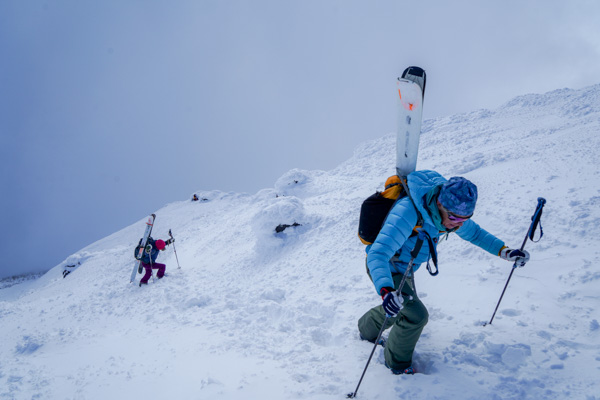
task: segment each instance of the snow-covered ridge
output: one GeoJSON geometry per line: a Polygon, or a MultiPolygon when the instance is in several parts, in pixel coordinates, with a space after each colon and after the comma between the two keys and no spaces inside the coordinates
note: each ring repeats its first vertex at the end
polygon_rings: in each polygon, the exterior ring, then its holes
{"type": "Polygon", "coordinates": [[[599,98],[600,96],[600,83],[580,90],[566,89],[555,90],[544,94],[530,94],[516,97],[501,107],[499,111],[511,111],[518,108],[541,112],[559,112],[563,115],[573,115],[577,117],[599,112],[600,108],[599,98]]]}
{"type": "MultiPolygon", "coordinates": [[[[94,399],[121,398],[240,399],[339,399],[355,388],[372,346],[357,339],[356,322],[363,312],[380,301],[365,273],[363,248],[356,235],[360,203],[394,172],[395,139],[392,133],[360,145],[349,160],[330,171],[290,170],[271,187],[252,195],[214,191],[195,192],[206,201],[176,201],[157,211],[153,237],[163,239],[172,228],[181,270],[170,247],[158,259],[167,264],[167,277],[142,288],[129,284],[133,249],[144,229],[143,220],[82,249],[40,278],[0,290],[0,398],[94,399]],[[75,261],[82,265],[63,279],[63,266],[75,261]],[[278,234],[274,229],[280,224],[291,225],[278,234]]],[[[539,195],[548,200],[542,221],[545,237],[538,243],[527,243],[533,261],[516,271],[492,326],[480,326],[491,316],[511,266],[454,236],[440,244],[440,276],[431,279],[422,269],[417,275],[417,288],[431,315],[417,348],[414,362],[423,374],[407,377],[392,376],[378,359],[373,360],[358,394],[361,399],[397,398],[490,399],[597,399],[596,378],[600,369],[599,260],[596,239],[600,233],[600,171],[597,165],[600,148],[600,84],[579,90],[562,89],[539,95],[520,96],[496,110],[485,110],[424,121],[418,169],[435,169],[446,176],[464,175],[478,184],[480,197],[474,220],[512,246],[521,245],[539,195]]]]}

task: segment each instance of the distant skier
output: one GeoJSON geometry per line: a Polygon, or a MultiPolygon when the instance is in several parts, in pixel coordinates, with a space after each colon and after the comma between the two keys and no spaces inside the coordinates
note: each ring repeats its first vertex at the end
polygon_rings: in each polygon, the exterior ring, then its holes
{"type": "MultiPolygon", "coordinates": [[[[423,329],[428,321],[428,311],[417,295],[413,273],[407,278],[399,296],[395,293],[411,258],[409,253],[415,246],[417,236],[411,235],[421,213],[424,229],[432,239],[435,248],[441,236],[454,232],[460,237],[501,258],[513,262],[522,267],[529,259],[529,252],[506,247],[503,241],[484,230],[471,219],[477,200],[477,188],[473,183],[463,177],[455,177],[447,180],[435,171],[417,171],[408,175],[407,182],[411,197],[404,197],[395,203],[388,215],[374,243],[366,247],[367,257],[367,271],[383,301],[382,305],[372,308],[359,319],[358,326],[361,339],[374,343],[381,329],[386,314],[390,316],[386,325],[392,328],[385,345],[384,353],[386,366],[395,374],[413,374],[412,358],[415,347],[423,329]]],[[[430,254],[429,246],[426,240],[420,252],[414,261],[413,272],[417,270],[421,263],[428,261],[430,254]]],[[[451,288],[449,295],[460,295],[460,288],[451,288]]]]}
{"type": "Polygon", "coordinates": [[[145,274],[140,281],[139,286],[147,285],[149,279],[152,275],[152,270],[157,268],[157,278],[161,279],[165,276],[166,265],[161,263],[157,263],[154,261],[158,258],[159,251],[165,251],[166,246],[174,242],[173,237],[165,242],[161,239],[155,240],[150,237],[141,259],[142,265],[146,271],[145,274]]]}

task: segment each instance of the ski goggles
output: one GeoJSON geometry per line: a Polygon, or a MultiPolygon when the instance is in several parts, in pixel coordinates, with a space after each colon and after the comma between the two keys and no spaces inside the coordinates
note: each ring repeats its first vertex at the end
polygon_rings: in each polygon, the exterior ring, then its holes
{"type": "Polygon", "coordinates": [[[448,217],[449,220],[456,223],[460,222],[464,222],[471,218],[471,216],[466,217],[458,216],[454,214],[447,210],[446,210],[448,217]]]}
{"type": "Polygon", "coordinates": [[[459,216],[449,211],[444,207],[440,204],[441,208],[445,211],[447,215],[449,220],[455,223],[465,222],[466,221],[472,217],[472,216],[465,217],[461,216],[459,216]]]}

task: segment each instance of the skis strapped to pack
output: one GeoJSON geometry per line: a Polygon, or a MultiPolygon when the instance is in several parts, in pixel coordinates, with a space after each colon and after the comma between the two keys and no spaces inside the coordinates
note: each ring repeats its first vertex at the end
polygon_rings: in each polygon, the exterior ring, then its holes
{"type": "Polygon", "coordinates": [[[156,216],[155,214],[151,214],[146,223],[146,228],[140,244],[136,247],[137,253],[135,257],[136,259],[131,275],[130,279],[130,283],[134,281],[137,273],[141,273],[140,269],[142,265],[141,261],[148,239],[151,235],[152,229],[156,216]]]}
{"type": "Polygon", "coordinates": [[[396,146],[396,172],[398,176],[405,177],[416,170],[416,167],[420,137],[426,77],[425,71],[419,67],[412,66],[407,68],[402,75],[397,81],[397,123],[396,146]]]}

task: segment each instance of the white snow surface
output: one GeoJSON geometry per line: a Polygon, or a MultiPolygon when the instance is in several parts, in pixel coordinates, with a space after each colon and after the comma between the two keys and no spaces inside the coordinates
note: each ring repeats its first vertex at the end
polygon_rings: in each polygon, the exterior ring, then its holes
{"type": "MultiPolygon", "coordinates": [[[[167,264],[167,276],[142,288],[129,283],[135,245],[143,232],[145,219],[86,247],[39,278],[0,288],[0,399],[342,399],[356,387],[373,345],[358,338],[357,319],[380,301],[365,271],[364,248],[356,234],[361,201],[379,188],[395,170],[395,134],[362,144],[349,160],[330,171],[291,170],[270,187],[253,195],[212,191],[195,192],[207,201],[176,201],[158,210],[152,237],[166,239],[169,228],[173,231],[180,269],[171,246],[157,260],[167,264]],[[82,265],[63,279],[63,266],[78,261],[82,265]],[[276,225],[299,223],[276,235],[276,225]]],[[[532,261],[515,272],[492,325],[482,326],[491,317],[512,265],[453,235],[439,245],[440,275],[431,278],[423,267],[416,275],[418,292],[431,317],[416,348],[414,364],[421,373],[411,376],[393,376],[382,363],[381,348],[377,349],[359,390],[357,399],[600,399],[600,278],[598,240],[600,233],[600,84],[579,90],[566,89],[518,97],[496,110],[485,110],[424,121],[417,169],[434,169],[448,177],[460,175],[471,179],[480,189],[474,220],[514,248],[522,244],[539,196],[548,199],[542,219],[544,238],[538,243],[527,242],[532,261]]]]}

